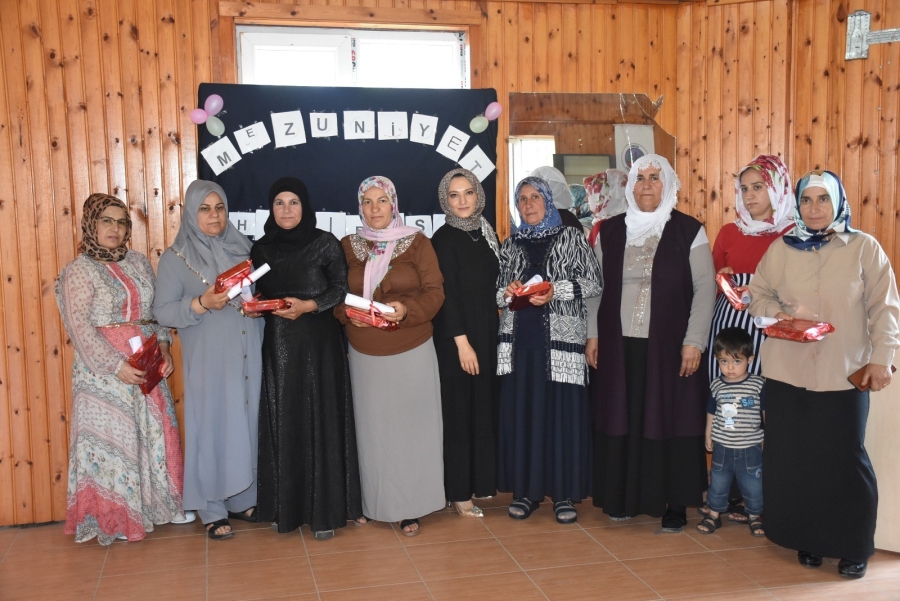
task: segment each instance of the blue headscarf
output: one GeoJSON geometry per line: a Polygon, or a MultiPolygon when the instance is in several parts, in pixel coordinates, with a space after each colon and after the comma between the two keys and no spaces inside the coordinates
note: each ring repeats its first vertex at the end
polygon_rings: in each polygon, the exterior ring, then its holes
{"type": "Polygon", "coordinates": [[[516,206],[518,207],[518,200],[521,189],[526,185],[534,187],[543,197],[545,205],[545,215],[542,221],[534,225],[528,225],[524,220],[519,211],[522,224],[515,235],[520,238],[529,239],[541,238],[555,234],[562,228],[562,221],[558,211],[553,202],[553,196],[549,184],[543,179],[533,176],[528,176],[519,182],[515,191],[516,206]]]}
{"type": "Polygon", "coordinates": [[[791,246],[800,250],[815,250],[830,242],[834,233],[854,233],[858,231],[851,228],[851,219],[850,208],[843,185],[838,177],[830,171],[812,171],[800,179],[796,185],[795,226],[793,230],[783,237],[784,241],[791,246]],[[800,208],[802,193],[807,187],[822,187],[827,191],[833,207],[834,221],[826,228],[820,231],[810,230],[804,222],[800,213],[800,208]]]}

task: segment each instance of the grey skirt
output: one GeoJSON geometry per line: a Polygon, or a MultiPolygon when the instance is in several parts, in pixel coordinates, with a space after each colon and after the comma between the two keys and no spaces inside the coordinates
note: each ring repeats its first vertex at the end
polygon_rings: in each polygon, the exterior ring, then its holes
{"type": "Polygon", "coordinates": [[[442,452],[442,418],[440,400],[440,380],[433,342],[431,338],[416,348],[399,354],[386,356],[365,355],[350,347],[349,360],[357,436],[363,511],[365,516],[378,521],[394,522],[420,517],[443,508],[445,501],[442,452]]]}

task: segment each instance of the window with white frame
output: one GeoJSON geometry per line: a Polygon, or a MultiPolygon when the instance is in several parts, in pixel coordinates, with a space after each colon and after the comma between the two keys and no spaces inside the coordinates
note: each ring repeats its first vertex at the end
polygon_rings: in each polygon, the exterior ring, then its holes
{"type": "Polygon", "coordinates": [[[464,31],[409,31],[291,27],[238,26],[236,31],[239,57],[239,83],[274,85],[460,89],[469,89],[469,54],[464,31]]]}

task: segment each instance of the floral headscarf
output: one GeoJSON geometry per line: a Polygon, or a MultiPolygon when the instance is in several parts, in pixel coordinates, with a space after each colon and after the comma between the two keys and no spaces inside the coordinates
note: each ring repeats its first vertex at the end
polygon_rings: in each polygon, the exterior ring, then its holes
{"type": "Polygon", "coordinates": [[[478,178],[471,172],[461,167],[450,171],[441,180],[438,191],[440,206],[446,217],[444,222],[449,226],[466,231],[474,231],[480,229],[492,250],[499,256],[499,245],[496,233],[489,223],[482,215],[486,202],[484,190],[478,178]],[[477,197],[476,208],[472,215],[467,218],[457,217],[450,208],[448,200],[450,183],[456,177],[464,177],[475,190],[477,197]]]}
{"type": "Polygon", "coordinates": [[[392,255],[398,240],[422,231],[418,228],[404,225],[399,213],[398,198],[394,184],[388,178],[381,176],[373,176],[368,178],[361,183],[358,191],[359,213],[363,226],[359,233],[361,237],[375,243],[366,262],[364,274],[363,296],[370,301],[375,290],[388,272],[392,255]],[[363,211],[363,198],[366,191],[376,187],[384,191],[391,203],[392,215],[391,222],[383,229],[375,230],[367,223],[363,211]]]}
{"type": "Polygon", "coordinates": [[[810,250],[817,249],[831,241],[833,233],[854,233],[858,231],[851,228],[851,214],[845,191],[839,178],[833,173],[829,171],[812,171],[799,180],[796,187],[796,201],[794,218],[795,227],[784,239],[786,243],[800,250],[810,250]],[[823,230],[817,231],[808,229],[802,218],[799,209],[803,191],[809,187],[820,187],[826,190],[833,206],[834,218],[831,224],[823,230]]]}
{"type": "Polygon", "coordinates": [[[588,195],[588,202],[592,216],[592,224],[627,211],[627,203],[625,195],[625,190],[628,179],[628,173],[618,169],[609,169],[604,172],[584,178],[584,185],[588,195]]]}
{"type": "Polygon", "coordinates": [[[101,193],[90,194],[84,203],[81,223],[82,237],[80,251],[84,254],[96,260],[118,262],[125,258],[128,250],[127,245],[131,235],[132,223],[125,205],[121,200],[113,196],[101,193]],[[120,208],[125,212],[127,224],[125,234],[120,245],[113,250],[100,245],[97,236],[98,221],[104,210],[111,206],[120,208]]]}
{"type": "MultiPolygon", "coordinates": [[[[545,215],[542,221],[534,225],[529,225],[522,219],[522,225],[516,233],[517,237],[528,239],[537,239],[555,234],[562,228],[562,221],[558,211],[553,202],[553,196],[549,184],[541,178],[533,176],[528,176],[519,182],[515,191],[516,206],[518,207],[518,198],[521,190],[526,184],[534,187],[543,197],[545,205],[545,215]]],[[[519,211],[521,219],[521,211],[519,211]]]]}
{"type": "Polygon", "coordinates": [[[677,193],[680,188],[680,181],[675,172],[666,158],[655,154],[649,154],[641,157],[633,163],[629,173],[625,193],[628,206],[625,219],[626,225],[626,246],[642,246],[648,238],[661,236],[665,225],[671,217],[671,213],[677,203],[677,193]],[[650,167],[657,167],[660,171],[660,177],[663,183],[662,197],[659,205],[653,212],[643,212],[637,205],[634,194],[634,190],[639,172],[650,167]]]}
{"type": "Polygon", "coordinates": [[[739,171],[735,180],[735,201],[737,216],[735,223],[742,233],[752,236],[779,233],[785,231],[794,221],[795,200],[788,170],[780,158],[770,155],[759,155],[739,171]],[[744,204],[741,188],[741,176],[750,169],[756,170],[760,175],[767,188],[768,194],[773,211],[773,216],[767,221],[758,221],[754,220],[744,204]]]}

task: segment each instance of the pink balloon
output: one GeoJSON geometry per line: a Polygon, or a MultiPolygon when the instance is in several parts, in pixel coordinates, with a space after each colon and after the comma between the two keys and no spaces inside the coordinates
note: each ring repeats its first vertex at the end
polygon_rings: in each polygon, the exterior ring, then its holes
{"type": "Polygon", "coordinates": [[[205,100],[204,108],[207,114],[211,116],[217,115],[222,109],[224,105],[223,99],[217,94],[212,94],[205,100]]]}
{"type": "Polygon", "coordinates": [[[208,117],[207,112],[203,109],[197,108],[192,110],[190,114],[190,118],[193,123],[199,125],[205,123],[208,117]]]}
{"type": "Polygon", "coordinates": [[[498,118],[502,113],[503,109],[502,105],[498,102],[492,102],[486,107],[484,115],[488,120],[494,120],[498,118]]]}

